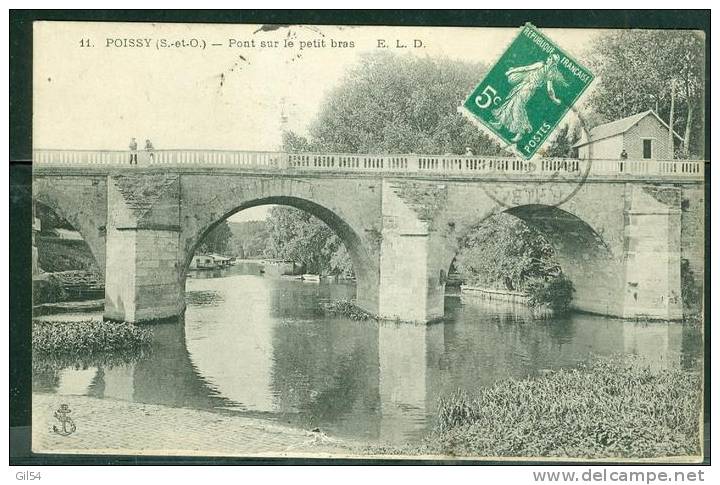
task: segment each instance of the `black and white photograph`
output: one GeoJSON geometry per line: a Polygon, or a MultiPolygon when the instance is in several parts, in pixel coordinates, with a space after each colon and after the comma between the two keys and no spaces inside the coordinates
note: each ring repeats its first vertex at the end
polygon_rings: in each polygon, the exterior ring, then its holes
{"type": "Polygon", "coordinates": [[[707,32],[701,29],[549,27],[529,18],[512,26],[434,26],[86,21],[34,21],[32,27],[32,250],[31,395],[31,451],[38,456],[135,456],[327,459],[665,463],[701,464],[706,453],[709,426],[705,423],[707,234],[709,144],[707,32]]]}

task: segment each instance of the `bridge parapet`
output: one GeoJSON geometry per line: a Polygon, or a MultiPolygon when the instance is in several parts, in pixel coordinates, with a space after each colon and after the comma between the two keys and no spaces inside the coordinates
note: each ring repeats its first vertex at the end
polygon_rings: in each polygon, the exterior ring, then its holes
{"type": "MultiPolygon", "coordinates": [[[[188,169],[217,167],[225,169],[278,171],[296,172],[301,171],[339,173],[370,173],[442,175],[457,175],[480,178],[494,174],[520,175],[524,176],[558,174],[600,176],[622,175],[691,178],[702,178],[704,173],[703,161],[685,160],[592,160],[557,158],[543,158],[527,161],[512,157],[500,157],[441,155],[390,154],[296,153],[253,151],[207,150],[155,150],[137,152],[138,167],[165,169],[169,168],[188,169]]],[[[114,168],[129,167],[131,151],[35,149],[33,153],[33,163],[40,167],[114,168]]]]}

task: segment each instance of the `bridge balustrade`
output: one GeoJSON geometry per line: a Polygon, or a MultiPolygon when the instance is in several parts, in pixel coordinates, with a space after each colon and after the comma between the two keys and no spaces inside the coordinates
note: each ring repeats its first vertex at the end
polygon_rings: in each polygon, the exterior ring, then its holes
{"type": "MultiPolygon", "coordinates": [[[[683,160],[591,160],[556,158],[540,158],[528,161],[513,157],[462,156],[456,155],[374,154],[312,153],[294,153],[259,151],[202,150],[155,150],[137,152],[138,167],[160,167],[196,168],[219,167],[247,170],[396,173],[439,174],[448,175],[481,176],[500,173],[521,175],[567,173],[583,174],[589,169],[589,175],[661,175],[687,177],[703,177],[703,161],[683,160]]],[[[131,152],[127,150],[87,150],[35,149],[33,153],[33,163],[39,167],[104,167],[111,168],[130,167],[131,152]]]]}

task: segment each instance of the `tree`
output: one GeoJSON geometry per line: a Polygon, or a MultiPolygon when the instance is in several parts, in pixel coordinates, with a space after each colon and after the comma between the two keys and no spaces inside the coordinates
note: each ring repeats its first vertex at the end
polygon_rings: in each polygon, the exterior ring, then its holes
{"type": "Polygon", "coordinates": [[[302,152],[310,152],[314,151],[314,148],[310,142],[305,137],[298,135],[291,131],[284,131],[282,134],[282,143],[284,151],[293,153],[302,152]]]}
{"type": "Polygon", "coordinates": [[[225,254],[229,252],[230,248],[230,244],[232,237],[232,233],[226,220],[223,220],[203,238],[198,247],[197,252],[200,253],[210,253],[225,254]]]}
{"type": "Polygon", "coordinates": [[[466,282],[477,285],[522,291],[526,289],[531,281],[557,278],[561,273],[560,266],[555,262],[553,248],[542,235],[514,216],[504,214],[500,214],[472,229],[459,244],[461,248],[456,259],[457,268],[466,282]]]}
{"type": "Polygon", "coordinates": [[[591,54],[591,64],[599,82],[590,99],[590,107],[609,121],[622,118],[646,110],[652,109],[675,130],[683,134],[685,155],[704,156],[704,137],[693,134],[693,126],[703,121],[704,93],[704,41],[701,34],[691,31],[669,30],[621,30],[608,32],[600,36],[591,54]]]}
{"type": "Polygon", "coordinates": [[[494,155],[501,153],[501,147],[456,111],[488,69],[482,64],[470,64],[444,59],[421,58],[382,53],[363,56],[357,66],[349,72],[337,88],[332,91],[321,106],[320,113],[310,130],[311,145],[322,151],[362,153],[391,153],[462,154],[469,146],[475,154],[494,155]]]}
{"type": "Polygon", "coordinates": [[[268,219],[269,244],[266,250],[266,257],[290,260],[303,264],[307,272],[318,274],[342,274],[348,271],[350,264],[348,255],[340,238],[322,221],[303,210],[282,206],[276,206],[271,209],[268,219]]]}
{"type": "Polygon", "coordinates": [[[233,236],[231,241],[236,255],[243,258],[258,258],[263,257],[267,248],[269,235],[266,221],[245,221],[243,222],[229,222],[228,224],[231,230],[233,236]]]}
{"type": "Polygon", "coordinates": [[[572,156],[572,145],[576,142],[571,139],[572,134],[569,133],[569,124],[565,124],[558,132],[548,148],[546,154],[549,157],[555,157],[568,158],[572,156]]]}

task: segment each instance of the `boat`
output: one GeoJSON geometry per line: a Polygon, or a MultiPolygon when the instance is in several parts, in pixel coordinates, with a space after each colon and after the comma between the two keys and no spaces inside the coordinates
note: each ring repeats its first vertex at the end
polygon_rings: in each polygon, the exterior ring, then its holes
{"type": "Polygon", "coordinates": [[[320,281],[320,276],[316,274],[303,274],[302,276],[302,280],[308,282],[314,282],[319,283],[320,281]]]}

